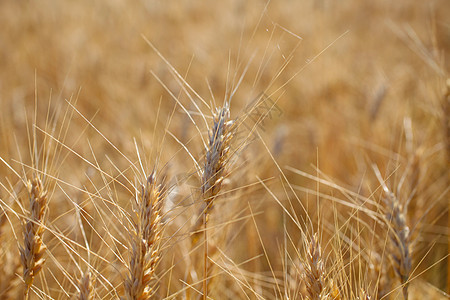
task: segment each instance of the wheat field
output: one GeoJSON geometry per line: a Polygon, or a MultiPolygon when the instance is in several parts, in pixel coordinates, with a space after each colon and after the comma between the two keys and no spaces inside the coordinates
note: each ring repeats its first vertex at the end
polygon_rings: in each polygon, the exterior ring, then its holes
{"type": "Polygon", "coordinates": [[[135,0],[92,1],[0,0],[0,282],[0,299],[450,299],[450,79],[449,75],[450,25],[450,3],[446,0],[419,1],[289,0],[256,1],[228,0],[217,2],[135,0]]]}

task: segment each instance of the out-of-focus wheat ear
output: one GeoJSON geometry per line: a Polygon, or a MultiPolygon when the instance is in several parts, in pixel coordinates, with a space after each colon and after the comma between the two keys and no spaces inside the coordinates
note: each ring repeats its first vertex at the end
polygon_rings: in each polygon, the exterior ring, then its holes
{"type": "Polygon", "coordinates": [[[311,237],[311,239],[309,243],[305,261],[303,263],[304,269],[304,273],[303,275],[306,287],[308,299],[320,299],[325,286],[325,269],[320,246],[317,233],[311,237]]]}
{"type": "Polygon", "coordinates": [[[10,251],[6,253],[1,254],[0,261],[1,265],[0,270],[0,299],[14,299],[13,295],[18,293],[17,289],[18,285],[16,273],[19,271],[20,265],[17,254],[10,251]]]}
{"type": "Polygon", "coordinates": [[[287,295],[286,299],[301,299],[301,295],[305,293],[303,292],[304,288],[304,283],[302,279],[303,273],[303,264],[301,264],[299,257],[295,257],[292,263],[288,264],[288,271],[286,275],[285,284],[287,288],[287,295]]]}
{"type": "Polygon", "coordinates": [[[140,191],[136,193],[135,214],[132,227],[130,230],[130,240],[131,248],[129,268],[129,273],[124,283],[125,293],[124,299],[150,299],[157,290],[153,285],[155,278],[155,271],[160,258],[160,244],[163,227],[163,219],[161,213],[162,206],[167,194],[165,187],[161,184],[157,184],[155,171],[147,179],[145,183],[140,187],[140,191]]]}
{"type": "Polygon", "coordinates": [[[375,294],[376,299],[382,299],[385,295],[389,293],[390,289],[390,284],[389,284],[391,280],[387,274],[386,269],[387,269],[385,265],[382,260],[382,256],[374,251],[370,254],[370,258],[369,269],[370,275],[369,277],[371,281],[375,283],[374,291],[375,290],[374,296],[375,294]]]}
{"type": "Polygon", "coordinates": [[[388,192],[384,200],[387,207],[386,210],[386,218],[389,231],[389,245],[388,249],[395,273],[398,277],[403,286],[403,295],[404,299],[408,299],[408,292],[409,278],[412,267],[410,243],[410,231],[408,226],[406,225],[404,209],[397,198],[393,193],[388,192]]]}
{"type": "Polygon", "coordinates": [[[79,281],[79,295],[78,299],[81,300],[89,300],[93,299],[93,288],[92,279],[90,271],[86,271],[82,276],[79,281]]]}
{"type": "Polygon", "coordinates": [[[44,188],[41,179],[36,176],[34,179],[28,181],[27,185],[29,204],[28,211],[23,228],[24,242],[23,246],[20,246],[20,255],[23,268],[24,292],[25,299],[28,299],[30,289],[36,276],[42,269],[45,261],[44,256],[46,249],[42,239],[45,228],[44,224],[48,207],[47,191],[44,188]]]}
{"type": "MultiPolygon", "coordinates": [[[[16,252],[10,251],[11,250],[6,240],[6,232],[5,227],[7,217],[5,212],[1,209],[0,214],[0,279],[0,299],[9,299],[13,298],[12,295],[17,286],[17,276],[15,275],[21,265],[16,252]]],[[[2,202],[1,198],[0,202],[2,202]]]]}

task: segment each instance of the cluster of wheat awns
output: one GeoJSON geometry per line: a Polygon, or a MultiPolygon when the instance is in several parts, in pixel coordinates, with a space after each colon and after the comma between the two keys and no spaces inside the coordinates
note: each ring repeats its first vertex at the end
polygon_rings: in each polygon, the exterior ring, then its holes
{"type": "MultiPolygon", "coordinates": [[[[128,239],[126,271],[123,275],[121,299],[150,299],[156,297],[159,286],[157,267],[163,255],[163,237],[166,224],[163,209],[169,193],[165,178],[159,178],[156,170],[138,179],[134,191],[132,214],[125,214],[127,223],[126,230],[128,239]]],[[[204,259],[194,260],[190,267],[196,268],[203,265],[203,278],[192,285],[188,282],[188,288],[194,288],[205,300],[213,294],[210,284],[213,280],[212,269],[216,263],[209,252],[214,240],[208,239],[208,224],[216,199],[221,195],[224,180],[230,175],[234,151],[233,144],[237,129],[237,122],[230,117],[229,105],[225,103],[223,107],[217,108],[213,115],[208,134],[206,148],[199,169],[200,185],[195,187],[201,192],[194,196],[201,206],[194,226],[190,228],[192,253],[196,251],[201,236],[203,241],[201,257],[204,259]],[[202,284],[202,290],[196,288],[202,284]]],[[[29,299],[34,280],[44,266],[46,247],[43,242],[43,233],[47,230],[46,219],[49,201],[47,189],[39,177],[35,176],[26,182],[27,199],[22,216],[24,242],[20,249],[20,256],[23,269],[24,297],[29,299]]],[[[399,197],[389,190],[383,182],[381,185],[384,191],[380,208],[382,214],[376,214],[372,211],[373,220],[384,225],[387,236],[383,250],[391,263],[391,268],[399,281],[404,300],[408,300],[412,269],[412,252],[411,233],[407,224],[407,204],[400,201],[399,197]]],[[[332,269],[326,259],[332,255],[321,247],[321,236],[322,232],[319,230],[309,235],[303,234],[301,239],[303,243],[303,256],[298,252],[301,263],[296,262],[296,268],[300,271],[295,283],[295,295],[312,299],[343,299],[342,282],[336,284],[332,269]]],[[[93,269],[88,269],[79,279],[77,288],[79,299],[93,299],[95,292],[93,277],[97,272],[93,269]]],[[[374,289],[375,296],[382,299],[390,296],[395,290],[380,291],[381,281],[388,279],[387,268],[378,253],[374,253],[379,265],[377,285],[374,289]]],[[[358,299],[371,299],[366,285],[360,289],[358,299]]],[[[0,214],[0,225],[6,221],[0,214]]]]}

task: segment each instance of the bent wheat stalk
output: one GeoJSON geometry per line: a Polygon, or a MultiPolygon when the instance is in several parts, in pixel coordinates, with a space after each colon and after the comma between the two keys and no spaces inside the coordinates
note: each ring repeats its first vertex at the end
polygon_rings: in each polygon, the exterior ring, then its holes
{"type": "Polygon", "coordinates": [[[135,212],[136,216],[131,229],[131,253],[129,267],[129,273],[124,283],[125,293],[124,299],[150,299],[157,290],[152,285],[156,268],[160,258],[160,243],[163,226],[163,220],[161,214],[161,210],[166,195],[166,191],[163,185],[157,185],[155,171],[147,179],[145,184],[142,185],[140,192],[136,193],[136,205],[135,212]]]}
{"type": "Polygon", "coordinates": [[[43,243],[42,237],[45,229],[44,224],[48,206],[47,196],[47,192],[44,188],[40,178],[36,177],[27,183],[27,188],[29,196],[29,214],[27,218],[24,222],[23,232],[24,236],[24,245],[20,247],[20,255],[23,268],[24,292],[25,299],[28,299],[30,289],[33,283],[35,276],[39,273],[43,266],[45,261],[43,257],[46,249],[46,247],[43,243]]]}

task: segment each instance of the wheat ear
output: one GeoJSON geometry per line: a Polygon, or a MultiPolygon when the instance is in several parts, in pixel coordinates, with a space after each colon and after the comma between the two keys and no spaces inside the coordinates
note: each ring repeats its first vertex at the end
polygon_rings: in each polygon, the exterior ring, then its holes
{"type": "Polygon", "coordinates": [[[163,220],[161,214],[161,209],[166,195],[166,191],[163,185],[158,185],[156,181],[156,176],[154,171],[147,179],[145,184],[141,186],[140,190],[136,195],[135,219],[131,231],[131,251],[129,267],[129,273],[124,283],[125,293],[125,299],[149,299],[157,291],[152,284],[154,280],[156,267],[160,258],[160,243],[163,226],[163,220]]]}
{"type": "Polygon", "coordinates": [[[229,120],[230,116],[228,105],[216,110],[214,117],[213,125],[209,133],[208,145],[206,151],[206,156],[202,176],[202,184],[201,191],[203,199],[206,205],[205,214],[208,215],[212,208],[213,202],[220,190],[225,173],[225,169],[229,159],[230,147],[231,141],[234,135],[234,122],[229,120]]]}
{"type": "Polygon", "coordinates": [[[223,107],[216,110],[212,127],[209,132],[209,137],[204,164],[202,172],[202,180],[201,193],[204,204],[202,223],[204,227],[204,267],[203,290],[203,299],[207,298],[207,293],[208,286],[207,282],[208,272],[208,251],[207,228],[208,219],[215,200],[221,188],[222,183],[225,176],[225,170],[229,161],[230,151],[230,145],[235,132],[234,122],[230,119],[230,111],[227,103],[223,107]]]}
{"type": "Polygon", "coordinates": [[[303,264],[304,266],[304,277],[308,298],[309,299],[321,299],[321,294],[325,286],[325,271],[320,244],[319,243],[317,233],[311,237],[311,238],[306,256],[306,259],[303,264]]]}
{"type": "Polygon", "coordinates": [[[93,299],[93,288],[92,284],[91,275],[89,271],[87,271],[87,272],[83,274],[79,281],[79,295],[78,299],[81,300],[89,300],[93,299]]]}
{"type": "Polygon", "coordinates": [[[43,243],[42,237],[45,229],[44,224],[45,219],[48,206],[47,191],[45,190],[41,181],[37,176],[32,180],[27,182],[27,188],[29,195],[29,214],[25,222],[23,230],[24,236],[24,246],[19,248],[20,252],[21,262],[23,267],[24,293],[25,298],[28,299],[30,287],[32,286],[35,277],[43,267],[45,260],[43,257],[46,249],[46,247],[43,243]]]}
{"type": "Polygon", "coordinates": [[[389,252],[393,265],[394,270],[403,285],[403,296],[405,300],[408,299],[408,289],[409,281],[408,281],[412,266],[410,244],[410,234],[409,227],[406,225],[404,207],[399,202],[398,198],[393,193],[389,192],[384,200],[387,206],[386,218],[389,228],[389,237],[390,243],[389,252]]]}

